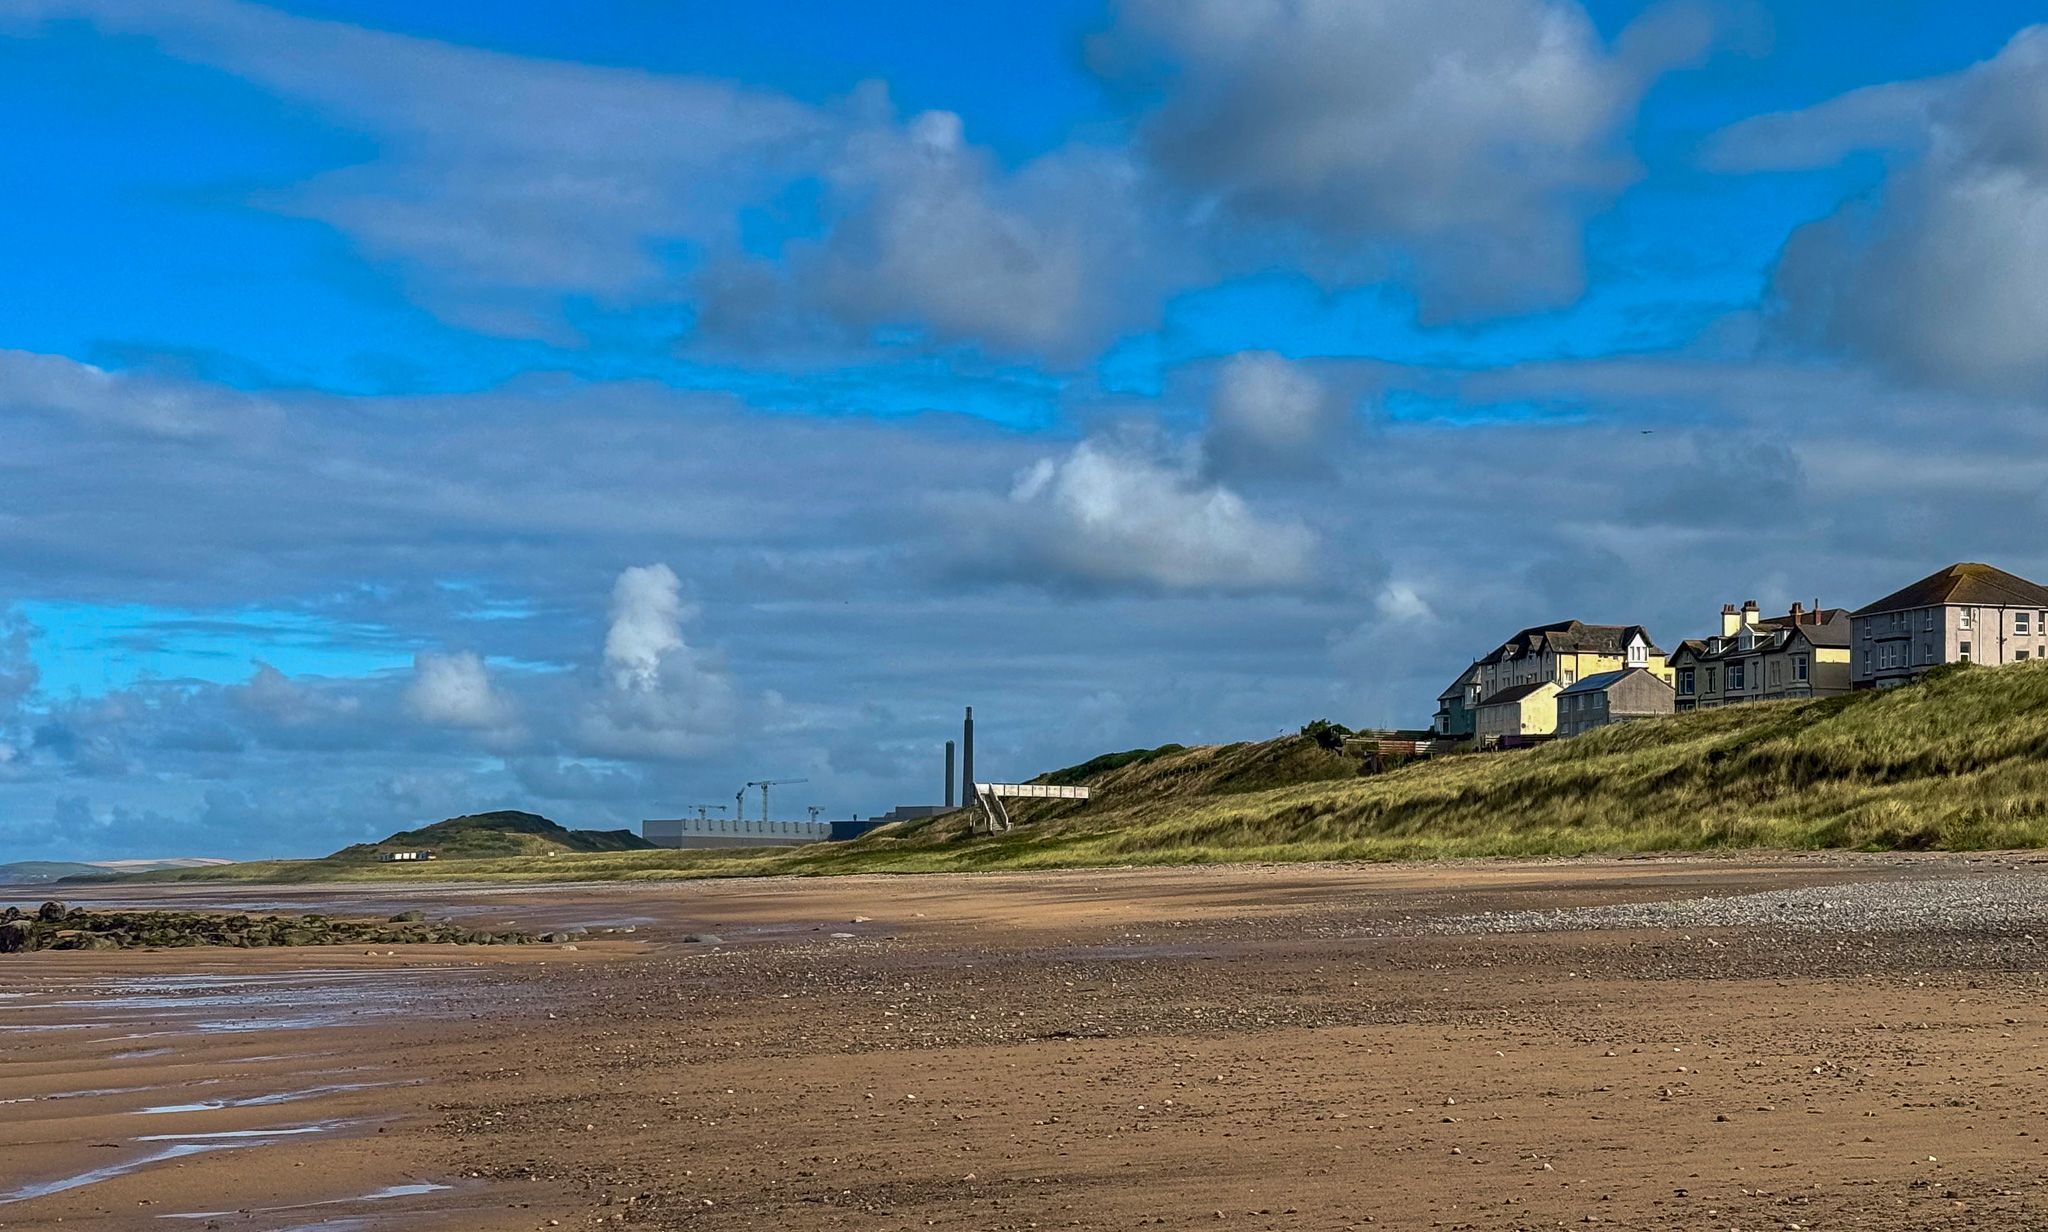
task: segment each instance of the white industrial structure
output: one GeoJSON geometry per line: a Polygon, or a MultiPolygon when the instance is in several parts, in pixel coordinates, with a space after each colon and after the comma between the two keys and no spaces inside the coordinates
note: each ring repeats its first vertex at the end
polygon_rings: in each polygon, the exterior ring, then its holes
{"type": "Polygon", "coordinates": [[[989,833],[1011,830],[1013,824],[1003,803],[1004,799],[1053,799],[1086,801],[1091,797],[1087,787],[1040,784],[978,783],[973,786],[975,811],[980,822],[985,822],[989,833]]]}

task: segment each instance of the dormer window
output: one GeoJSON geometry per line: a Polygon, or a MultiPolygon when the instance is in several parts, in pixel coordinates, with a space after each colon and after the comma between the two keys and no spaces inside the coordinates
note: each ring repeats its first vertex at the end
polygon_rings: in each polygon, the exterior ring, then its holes
{"type": "Polygon", "coordinates": [[[1630,667],[1639,667],[1644,665],[1646,661],[1646,644],[1641,638],[1631,639],[1627,647],[1627,661],[1630,667]]]}

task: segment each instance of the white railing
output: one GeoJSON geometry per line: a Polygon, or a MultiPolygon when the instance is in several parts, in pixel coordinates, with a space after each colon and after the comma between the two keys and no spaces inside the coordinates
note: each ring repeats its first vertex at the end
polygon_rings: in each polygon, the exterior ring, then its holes
{"type": "Polygon", "coordinates": [[[1086,801],[1091,797],[1087,787],[1042,784],[984,783],[976,782],[974,786],[976,811],[987,822],[989,833],[1011,830],[1013,824],[1003,803],[1004,799],[1057,799],[1086,801]]]}

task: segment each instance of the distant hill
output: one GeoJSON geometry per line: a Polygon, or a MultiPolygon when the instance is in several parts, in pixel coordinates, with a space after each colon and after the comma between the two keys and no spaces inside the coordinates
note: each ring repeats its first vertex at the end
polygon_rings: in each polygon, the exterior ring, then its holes
{"type": "Polygon", "coordinates": [[[92,864],[67,861],[23,861],[0,864],[0,885],[19,885],[40,884],[55,881],[61,878],[104,874],[108,871],[92,864]]]}
{"type": "Polygon", "coordinates": [[[101,878],[130,873],[160,870],[214,867],[232,863],[224,859],[200,858],[168,858],[164,859],[128,859],[97,861],[24,861],[0,864],[0,885],[44,884],[62,879],[81,878],[101,878]]]}
{"type": "Polygon", "coordinates": [[[581,853],[644,850],[656,846],[628,830],[570,830],[540,815],[518,811],[504,810],[447,819],[421,828],[395,833],[378,842],[349,846],[325,858],[332,861],[371,860],[391,851],[429,851],[442,858],[483,858],[568,852],[581,853]]]}

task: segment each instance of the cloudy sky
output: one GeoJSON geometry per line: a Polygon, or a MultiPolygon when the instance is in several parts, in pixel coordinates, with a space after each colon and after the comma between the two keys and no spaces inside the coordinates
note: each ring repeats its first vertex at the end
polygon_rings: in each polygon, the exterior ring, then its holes
{"type": "Polygon", "coordinates": [[[1705,630],[1723,601],[1861,603],[1959,558],[2048,575],[2048,33],[2033,4],[1839,0],[1097,0],[706,3],[422,4],[382,0],[0,0],[0,800],[0,858],[308,854],[455,813],[509,805],[604,827],[727,801],[747,778],[808,778],[776,802],[842,817],[936,797],[940,744],[975,704],[986,775],[1023,777],[1115,747],[1261,737],[1312,718],[1416,726],[1458,667],[1519,626],[1558,618],[1647,623],[1664,643],[1705,630]]]}

